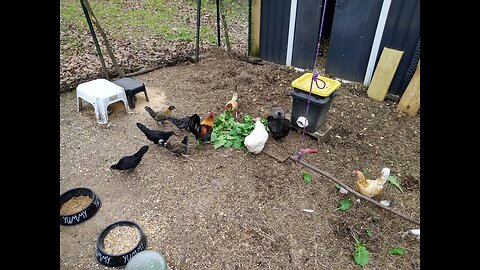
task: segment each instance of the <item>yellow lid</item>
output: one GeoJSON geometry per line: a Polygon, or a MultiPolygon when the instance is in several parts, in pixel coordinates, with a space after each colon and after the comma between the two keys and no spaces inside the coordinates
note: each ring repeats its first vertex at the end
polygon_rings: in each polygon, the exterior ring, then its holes
{"type": "MultiPolygon", "coordinates": [[[[312,89],[312,93],[319,96],[326,97],[330,95],[337,89],[341,86],[341,82],[325,77],[321,76],[317,76],[317,83],[313,82],[312,89]]],[[[306,73],[301,76],[293,81],[291,84],[293,87],[310,93],[310,87],[312,79],[312,73],[306,73]]]]}

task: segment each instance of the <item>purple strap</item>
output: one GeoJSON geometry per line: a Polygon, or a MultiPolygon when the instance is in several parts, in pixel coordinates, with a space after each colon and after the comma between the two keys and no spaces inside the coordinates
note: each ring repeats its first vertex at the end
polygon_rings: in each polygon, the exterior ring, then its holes
{"type": "MultiPolygon", "coordinates": [[[[306,109],[305,114],[305,118],[307,114],[308,115],[309,108],[311,95],[312,93],[313,82],[315,81],[316,84],[319,89],[317,81],[318,80],[318,74],[316,70],[317,63],[317,59],[320,51],[321,43],[321,36],[323,28],[324,19],[325,15],[326,7],[327,0],[325,0],[320,27],[319,36],[318,40],[316,53],[314,61],[313,71],[312,78],[310,85],[309,97],[308,97],[306,109]]],[[[303,127],[302,131],[301,144],[301,148],[298,153],[297,158],[298,161],[300,161],[303,155],[302,149],[304,149],[304,143],[305,131],[306,127],[303,127]]],[[[326,85],[326,83],[320,79],[324,84],[323,89],[326,85]]]]}

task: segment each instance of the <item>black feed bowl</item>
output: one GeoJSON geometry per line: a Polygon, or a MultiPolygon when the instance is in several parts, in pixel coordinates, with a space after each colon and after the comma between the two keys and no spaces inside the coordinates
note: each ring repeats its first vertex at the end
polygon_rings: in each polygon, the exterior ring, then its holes
{"type": "Polygon", "coordinates": [[[118,221],[108,226],[102,231],[97,239],[95,255],[98,261],[103,265],[110,267],[121,267],[125,266],[132,257],[136,254],[144,250],[145,250],[147,244],[145,235],[143,231],[139,225],[131,221],[118,221]],[[136,243],[135,247],[128,251],[124,253],[120,254],[108,254],[104,249],[104,240],[110,231],[117,226],[128,226],[136,228],[140,236],[140,240],[136,243]]]}
{"type": "Polygon", "coordinates": [[[78,212],[68,215],[60,215],[60,224],[66,226],[75,225],[83,222],[91,218],[98,210],[101,206],[101,202],[94,192],[88,188],[80,187],[67,191],[60,196],[60,210],[64,204],[68,201],[74,197],[81,196],[89,196],[92,200],[90,204],[83,209],[78,212]]]}

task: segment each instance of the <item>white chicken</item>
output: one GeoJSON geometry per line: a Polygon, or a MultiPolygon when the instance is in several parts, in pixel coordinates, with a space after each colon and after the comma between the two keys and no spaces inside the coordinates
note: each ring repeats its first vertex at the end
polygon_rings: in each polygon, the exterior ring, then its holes
{"type": "Polygon", "coordinates": [[[266,129],[264,125],[261,121],[260,118],[256,118],[255,121],[255,127],[251,133],[247,136],[246,136],[244,140],[244,144],[250,152],[256,154],[260,153],[263,149],[268,138],[268,134],[266,129]]]}

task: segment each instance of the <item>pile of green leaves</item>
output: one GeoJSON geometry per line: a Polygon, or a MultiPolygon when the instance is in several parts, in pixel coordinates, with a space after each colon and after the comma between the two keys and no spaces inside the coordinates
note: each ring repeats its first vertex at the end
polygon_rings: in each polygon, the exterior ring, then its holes
{"type": "MultiPolygon", "coordinates": [[[[222,147],[239,149],[245,147],[244,142],[245,137],[249,135],[253,130],[255,126],[255,122],[251,115],[245,115],[242,122],[236,121],[232,115],[231,110],[226,110],[224,113],[220,114],[215,118],[214,123],[214,127],[211,136],[211,141],[215,149],[222,147]]],[[[262,123],[265,124],[266,120],[262,118],[262,123]]]]}

